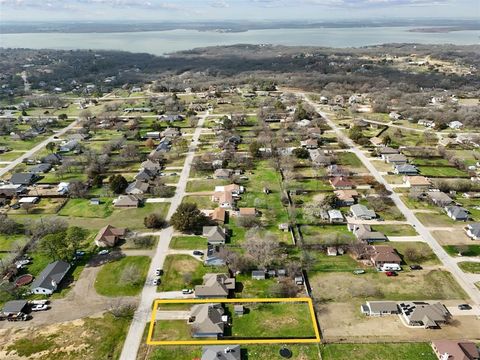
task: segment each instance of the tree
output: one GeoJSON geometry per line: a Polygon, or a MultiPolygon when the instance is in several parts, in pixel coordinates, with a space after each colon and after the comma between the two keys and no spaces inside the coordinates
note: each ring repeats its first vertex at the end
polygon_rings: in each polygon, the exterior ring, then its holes
{"type": "Polygon", "coordinates": [[[183,203],[179,205],[179,206],[174,214],[173,214],[170,222],[177,231],[190,232],[196,232],[209,223],[209,218],[199,210],[197,204],[193,203],[183,203]]]}
{"type": "Polygon", "coordinates": [[[20,224],[15,221],[4,214],[0,214],[0,232],[1,234],[10,235],[16,234],[20,232],[21,228],[20,224]]]}
{"type": "Polygon", "coordinates": [[[127,265],[123,270],[120,276],[120,282],[125,284],[138,285],[140,282],[142,277],[136,266],[132,265],[127,265]]]}
{"type": "Polygon", "coordinates": [[[123,193],[128,186],[128,182],[127,181],[122,175],[118,174],[119,175],[112,175],[109,180],[110,184],[110,188],[114,193],[119,194],[123,193]]]}
{"type": "Polygon", "coordinates": [[[140,158],[140,152],[137,146],[133,144],[128,144],[122,148],[120,152],[120,156],[128,160],[139,160],[140,158]]]}
{"type": "Polygon", "coordinates": [[[288,278],[284,278],[273,284],[269,287],[269,293],[272,297],[283,298],[283,297],[288,298],[292,298],[297,296],[298,292],[298,286],[296,286],[292,279],[288,278]]]}
{"type": "Polygon", "coordinates": [[[254,264],[261,268],[265,269],[269,266],[273,264],[274,261],[280,258],[280,248],[278,240],[274,237],[270,235],[260,236],[258,233],[253,236],[251,236],[241,245],[245,250],[247,255],[253,260],[254,264]]]}
{"type": "Polygon", "coordinates": [[[30,221],[27,225],[27,233],[31,235],[35,239],[39,239],[45,236],[45,235],[52,234],[64,231],[68,228],[68,224],[66,220],[56,217],[50,217],[48,218],[41,218],[37,220],[30,221]]]}
{"type": "Polygon", "coordinates": [[[46,149],[52,153],[54,152],[56,148],[56,144],[53,142],[49,142],[48,144],[47,142],[46,149]]]}
{"type": "Polygon", "coordinates": [[[241,216],[243,217],[238,217],[236,222],[239,227],[247,228],[251,228],[258,227],[261,225],[261,221],[258,217],[252,216],[241,216]]]}
{"type": "Polygon", "coordinates": [[[148,138],[145,142],[145,146],[148,148],[153,149],[155,147],[155,143],[153,139],[152,138],[148,138]]]}
{"type": "Polygon", "coordinates": [[[67,120],[68,118],[67,114],[63,113],[58,115],[58,120],[67,120]]]}
{"type": "Polygon", "coordinates": [[[293,153],[297,158],[302,159],[308,159],[310,156],[310,154],[308,150],[304,148],[297,148],[293,150],[293,153]]]}
{"type": "Polygon", "coordinates": [[[261,146],[259,142],[255,141],[252,141],[249,145],[249,149],[250,155],[254,158],[259,158],[261,154],[260,150],[261,146]]]}
{"type": "Polygon", "coordinates": [[[63,260],[68,262],[72,261],[76,250],[80,247],[80,243],[86,237],[86,232],[82,228],[76,227],[71,227],[66,230],[46,235],[39,241],[39,249],[47,255],[52,261],[59,260],[63,260]]]}
{"type": "Polygon", "coordinates": [[[165,226],[166,224],[165,219],[159,214],[151,213],[153,214],[150,214],[144,218],[144,223],[145,227],[150,228],[159,229],[165,226]]]}

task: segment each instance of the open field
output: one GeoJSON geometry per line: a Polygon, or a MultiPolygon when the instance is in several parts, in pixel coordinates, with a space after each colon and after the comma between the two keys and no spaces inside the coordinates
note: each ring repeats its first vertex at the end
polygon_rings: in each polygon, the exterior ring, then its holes
{"type": "Polygon", "coordinates": [[[174,236],[170,243],[170,248],[175,249],[184,249],[188,250],[205,249],[207,248],[207,242],[206,238],[198,236],[174,236]]]}
{"type": "Polygon", "coordinates": [[[381,344],[330,344],[322,346],[321,349],[322,359],[327,360],[349,360],[353,359],[360,360],[407,360],[436,360],[437,358],[429,343],[397,343],[383,343],[381,344]]]}
{"type": "Polygon", "coordinates": [[[84,217],[89,218],[106,218],[110,216],[114,210],[111,199],[105,198],[100,198],[100,205],[94,205],[90,204],[90,200],[86,199],[69,199],[66,205],[62,208],[58,214],[61,216],[84,217]]]}
{"type": "Polygon", "coordinates": [[[458,266],[465,272],[469,273],[480,274],[480,263],[478,262],[470,262],[464,261],[466,262],[462,262],[458,263],[458,266]]]}

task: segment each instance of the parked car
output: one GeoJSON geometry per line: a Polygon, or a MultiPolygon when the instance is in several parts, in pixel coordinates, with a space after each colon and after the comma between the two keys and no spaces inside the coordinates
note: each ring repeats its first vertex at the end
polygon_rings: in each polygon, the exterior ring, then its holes
{"type": "Polygon", "coordinates": [[[155,272],[156,276],[160,276],[163,275],[163,270],[159,268],[157,268],[155,272]]]}
{"type": "Polygon", "coordinates": [[[385,272],[386,276],[390,277],[395,276],[397,276],[397,273],[394,271],[389,271],[385,272]]]}
{"type": "Polygon", "coordinates": [[[77,250],[76,252],[75,250],[75,256],[80,257],[85,255],[86,253],[86,252],[81,250],[77,250]]]}
{"type": "Polygon", "coordinates": [[[193,293],[193,289],[182,289],[182,294],[187,295],[187,294],[191,294],[193,293]]]}
{"type": "Polygon", "coordinates": [[[458,309],[461,310],[470,310],[473,308],[468,304],[460,304],[459,306],[458,304],[458,309]]]}
{"type": "Polygon", "coordinates": [[[411,265],[409,266],[411,270],[421,270],[423,269],[422,266],[415,264],[416,265],[411,265]]]}
{"type": "Polygon", "coordinates": [[[152,283],[155,287],[156,286],[160,285],[161,281],[161,279],[159,278],[155,278],[152,283]]]}
{"type": "Polygon", "coordinates": [[[357,269],[352,272],[356,275],[363,274],[365,273],[365,270],[361,269],[357,269]]]}
{"type": "Polygon", "coordinates": [[[98,255],[105,255],[109,254],[110,251],[106,249],[100,251],[99,250],[98,255]]]}
{"type": "Polygon", "coordinates": [[[32,300],[28,302],[30,305],[47,305],[49,302],[49,300],[32,300]]]}
{"type": "Polygon", "coordinates": [[[49,309],[49,306],[45,304],[43,305],[37,304],[39,305],[33,305],[31,309],[33,311],[45,311],[49,309]]]}
{"type": "Polygon", "coordinates": [[[15,263],[17,269],[20,269],[27,265],[31,263],[31,261],[27,259],[20,259],[22,260],[17,260],[15,263]]]}
{"type": "Polygon", "coordinates": [[[202,251],[196,250],[194,252],[193,250],[193,255],[200,256],[204,255],[204,253],[202,251]]]}

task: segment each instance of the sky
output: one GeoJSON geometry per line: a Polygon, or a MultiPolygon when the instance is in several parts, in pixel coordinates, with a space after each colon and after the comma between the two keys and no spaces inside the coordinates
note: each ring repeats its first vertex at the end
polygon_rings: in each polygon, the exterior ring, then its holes
{"type": "Polygon", "coordinates": [[[316,20],[356,19],[421,18],[480,18],[480,0],[0,0],[0,21],[38,21],[83,20],[106,21],[115,20],[128,21],[193,21],[224,20],[316,20]]]}

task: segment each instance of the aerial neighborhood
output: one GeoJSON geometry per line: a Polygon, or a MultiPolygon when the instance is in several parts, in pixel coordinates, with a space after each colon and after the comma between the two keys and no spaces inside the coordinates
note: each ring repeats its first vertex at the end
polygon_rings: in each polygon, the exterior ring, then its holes
{"type": "MultiPolygon", "coordinates": [[[[32,89],[7,97],[7,78],[0,78],[4,96],[0,100],[0,320],[0,358],[23,359],[79,359],[85,350],[86,359],[175,359],[230,360],[290,358],[297,359],[361,359],[391,359],[385,355],[357,357],[355,353],[399,353],[405,359],[431,359],[448,360],[479,359],[480,323],[480,139],[477,124],[458,114],[478,109],[478,90],[422,90],[422,99],[415,102],[398,90],[332,86],[289,86],[273,80],[206,81],[200,86],[188,86],[199,74],[189,71],[177,82],[177,77],[140,80],[141,68],[112,66],[117,72],[102,70],[97,79],[78,77],[67,82],[52,80],[42,86],[38,82],[54,55],[41,51],[24,58],[32,89]],[[455,94],[471,101],[450,104],[455,94]]],[[[289,52],[288,62],[321,61],[327,70],[349,66],[365,73],[382,66],[417,76],[422,50],[406,55],[396,48],[394,59],[370,50],[347,55],[289,52]]],[[[446,79],[448,55],[439,66],[420,69],[446,79]]],[[[111,54],[93,51],[82,56],[102,64],[111,54]]],[[[281,63],[287,55],[274,47],[269,49],[281,63]]]]}

